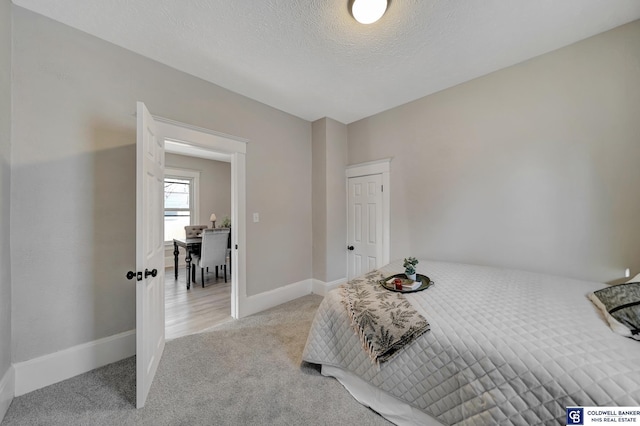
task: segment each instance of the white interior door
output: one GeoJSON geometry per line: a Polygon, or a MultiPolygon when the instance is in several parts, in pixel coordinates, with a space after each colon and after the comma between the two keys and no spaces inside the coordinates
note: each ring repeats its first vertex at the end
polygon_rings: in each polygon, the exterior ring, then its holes
{"type": "Polygon", "coordinates": [[[136,368],[137,408],[143,407],[162,355],[165,343],[164,304],[163,184],[164,168],[164,143],[157,133],[154,119],[142,102],[137,102],[136,222],[136,267],[137,271],[136,292],[136,368]]]}
{"type": "Polygon", "coordinates": [[[367,176],[353,177],[348,179],[348,221],[347,225],[348,237],[347,241],[348,249],[348,280],[353,278],[383,265],[383,238],[382,177],[381,173],[367,176]]]}

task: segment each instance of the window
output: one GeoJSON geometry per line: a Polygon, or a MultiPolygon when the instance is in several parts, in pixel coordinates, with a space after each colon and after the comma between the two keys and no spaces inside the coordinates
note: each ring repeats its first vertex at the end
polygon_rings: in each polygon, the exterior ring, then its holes
{"type": "Polygon", "coordinates": [[[197,201],[199,173],[191,171],[174,169],[166,169],[164,181],[164,242],[172,242],[174,238],[180,238],[185,236],[184,227],[188,225],[197,224],[198,220],[197,213],[197,201]]]}

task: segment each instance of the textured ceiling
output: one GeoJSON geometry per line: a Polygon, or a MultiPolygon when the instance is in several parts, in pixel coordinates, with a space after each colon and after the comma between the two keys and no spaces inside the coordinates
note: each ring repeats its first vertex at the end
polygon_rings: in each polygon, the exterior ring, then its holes
{"type": "Polygon", "coordinates": [[[387,12],[378,23],[365,26],[356,22],[348,12],[348,0],[55,0],[12,0],[16,4],[233,91],[310,121],[327,116],[346,124],[558,48],[640,18],[640,0],[392,0],[387,12]]]}

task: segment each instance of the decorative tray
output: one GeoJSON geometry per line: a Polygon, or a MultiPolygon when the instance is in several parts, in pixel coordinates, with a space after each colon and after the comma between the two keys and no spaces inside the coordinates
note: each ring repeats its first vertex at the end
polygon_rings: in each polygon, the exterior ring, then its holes
{"type": "Polygon", "coordinates": [[[401,290],[396,288],[393,282],[393,280],[397,278],[401,280],[403,284],[409,284],[414,282],[406,278],[408,277],[403,273],[390,276],[379,281],[379,282],[385,289],[396,292],[405,293],[409,293],[421,291],[426,289],[430,287],[433,283],[430,278],[424,275],[420,274],[416,274],[417,282],[422,283],[416,288],[404,288],[401,290]]]}

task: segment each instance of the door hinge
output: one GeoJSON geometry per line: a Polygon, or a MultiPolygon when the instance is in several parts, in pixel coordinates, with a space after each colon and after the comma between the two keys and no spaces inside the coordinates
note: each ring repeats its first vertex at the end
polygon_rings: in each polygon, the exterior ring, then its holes
{"type": "Polygon", "coordinates": [[[383,192],[384,187],[385,186],[381,185],[381,192],[383,192]]]}

